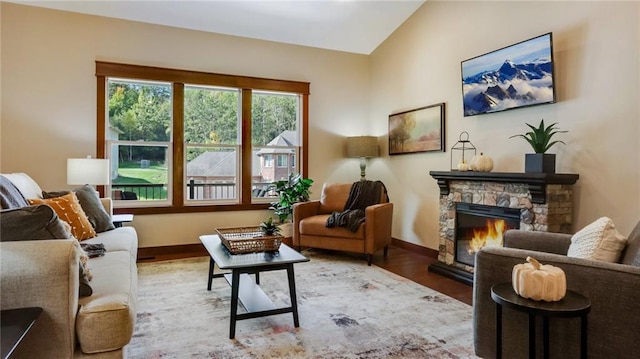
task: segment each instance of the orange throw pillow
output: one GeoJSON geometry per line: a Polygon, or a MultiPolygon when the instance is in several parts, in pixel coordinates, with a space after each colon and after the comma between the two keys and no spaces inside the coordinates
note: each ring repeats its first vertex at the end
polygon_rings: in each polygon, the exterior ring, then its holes
{"type": "Polygon", "coordinates": [[[82,209],[76,196],[72,191],[64,196],[45,199],[28,199],[29,203],[33,205],[38,204],[46,204],[53,208],[60,219],[68,223],[71,227],[71,234],[78,240],[83,240],[95,237],[96,233],[85,213],[82,209]]]}

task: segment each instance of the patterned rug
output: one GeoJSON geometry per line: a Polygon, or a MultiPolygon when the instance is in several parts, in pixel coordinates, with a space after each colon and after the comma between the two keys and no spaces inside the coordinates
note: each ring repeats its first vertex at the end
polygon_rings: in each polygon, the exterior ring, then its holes
{"type": "MultiPolygon", "coordinates": [[[[230,287],[223,278],[214,279],[212,291],[206,291],[208,261],[205,257],[139,264],[138,316],[134,335],[127,349],[129,358],[356,358],[474,358],[471,325],[472,312],[471,307],[454,299],[375,266],[368,267],[364,260],[323,251],[307,250],[303,252],[311,261],[294,265],[296,280],[300,327],[294,328],[291,313],[267,317],[237,321],[235,339],[229,339],[230,287]]],[[[290,304],[285,270],[261,273],[261,286],[277,307],[290,304]]]]}

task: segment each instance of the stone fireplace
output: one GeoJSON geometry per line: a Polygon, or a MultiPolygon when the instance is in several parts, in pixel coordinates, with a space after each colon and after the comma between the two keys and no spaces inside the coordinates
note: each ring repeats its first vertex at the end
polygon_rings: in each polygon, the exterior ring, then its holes
{"type": "MultiPolygon", "coordinates": [[[[572,188],[579,176],[575,174],[515,173],[481,172],[447,172],[431,171],[430,175],[436,179],[440,188],[438,261],[430,266],[428,270],[472,284],[473,280],[473,268],[474,250],[469,248],[470,235],[464,234],[481,230],[490,219],[499,219],[505,221],[497,226],[497,232],[513,228],[523,230],[568,233],[572,232],[572,188]],[[464,220],[463,228],[458,228],[459,220],[464,220]]],[[[501,245],[501,233],[497,233],[500,242],[486,241],[487,245],[501,245]]],[[[496,231],[494,227],[487,231],[496,231]]]]}

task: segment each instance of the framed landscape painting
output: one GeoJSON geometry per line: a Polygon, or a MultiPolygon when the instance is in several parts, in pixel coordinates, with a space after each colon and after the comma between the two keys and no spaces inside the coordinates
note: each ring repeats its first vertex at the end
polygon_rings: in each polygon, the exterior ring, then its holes
{"type": "Polygon", "coordinates": [[[411,153],[437,151],[444,152],[445,140],[444,134],[445,128],[445,103],[437,104],[393,114],[389,116],[389,154],[392,155],[411,153]]]}
{"type": "Polygon", "coordinates": [[[495,112],[529,106],[556,102],[555,90],[552,34],[549,33],[476,57],[461,62],[464,117],[495,112]]]}

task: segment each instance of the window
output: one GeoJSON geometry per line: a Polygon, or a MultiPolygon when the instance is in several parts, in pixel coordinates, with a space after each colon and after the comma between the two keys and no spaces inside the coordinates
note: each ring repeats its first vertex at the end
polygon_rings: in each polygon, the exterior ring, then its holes
{"type": "Polygon", "coordinates": [[[153,202],[157,205],[166,203],[170,194],[168,150],[170,145],[172,124],[171,123],[171,83],[135,81],[112,78],[107,81],[108,103],[108,122],[106,134],[106,140],[112,168],[112,190],[116,198],[134,198],[141,201],[153,202]]]}
{"type": "Polygon", "coordinates": [[[299,151],[300,145],[299,140],[300,96],[296,94],[291,94],[261,91],[254,91],[252,101],[252,145],[259,157],[263,157],[264,166],[260,178],[254,178],[254,187],[263,187],[275,181],[287,179],[292,171],[289,165],[289,158],[299,151]]]}
{"type": "Polygon", "coordinates": [[[159,213],[230,210],[262,209],[267,207],[270,200],[267,188],[273,181],[285,178],[298,167],[306,175],[306,143],[308,123],[308,83],[227,75],[102,62],[96,61],[98,108],[98,157],[111,158],[112,170],[112,185],[105,189],[114,200],[116,209],[126,208],[132,213],[159,213]]]}
{"type": "Polygon", "coordinates": [[[184,96],[184,139],[186,152],[185,161],[186,176],[185,187],[186,200],[192,203],[211,201],[216,202],[236,203],[238,199],[237,185],[240,174],[238,163],[239,143],[239,130],[241,123],[238,115],[240,94],[239,89],[229,89],[189,85],[185,85],[184,96]]]}
{"type": "Polygon", "coordinates": [[[277,165],[275,166],[282,168],[282,167],[286,168],[288,165],[288,156],[286,155],[278,155],[277,158],[277,165]]]}
{"type": "Polygon", "coordinates": [[[264,167],[273,167],[273,155],[269,154],[266,154],[262,157],[264,157],[264,167]]]}

